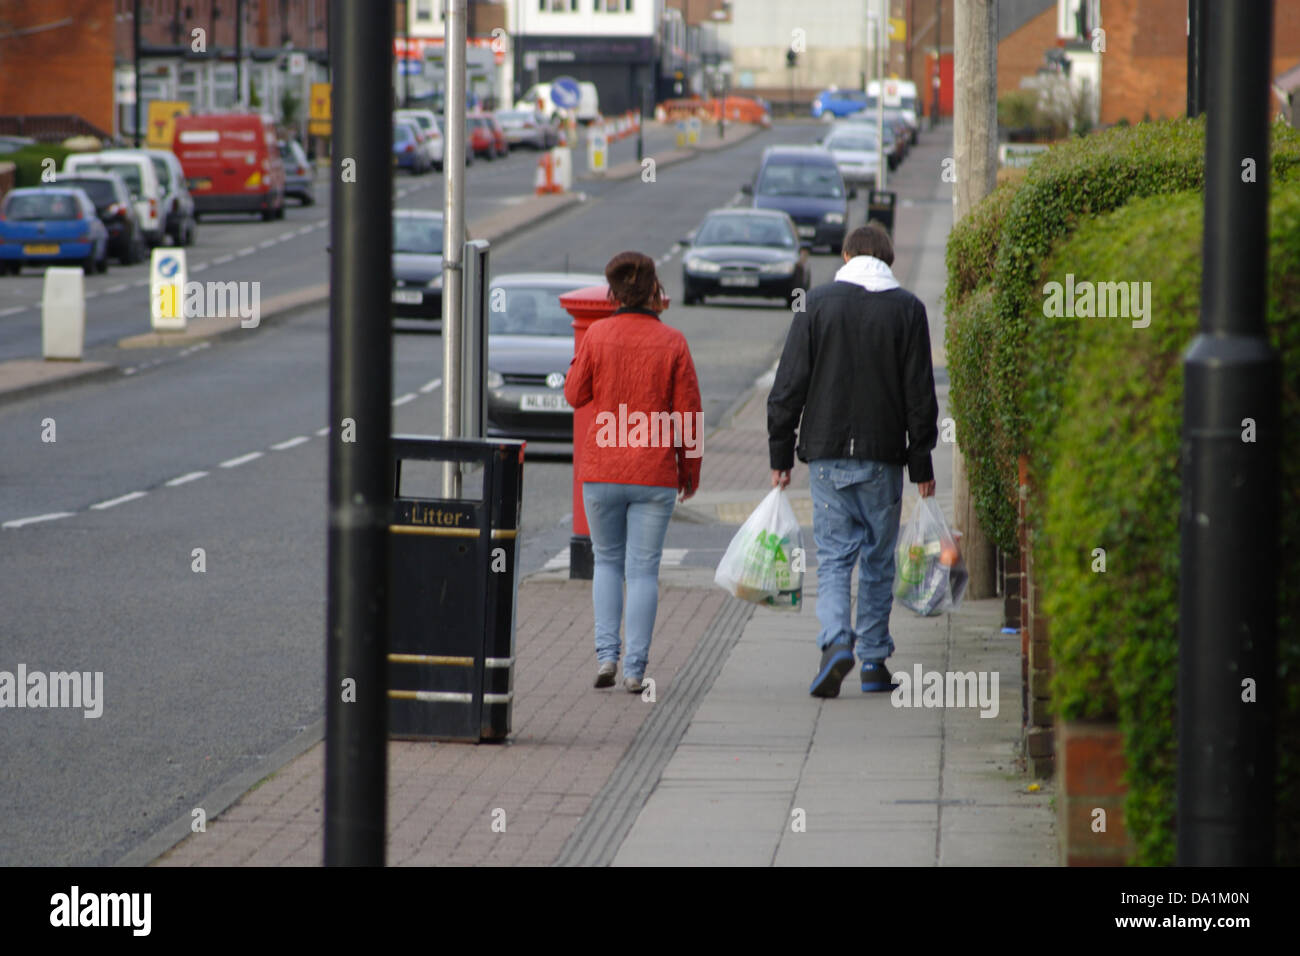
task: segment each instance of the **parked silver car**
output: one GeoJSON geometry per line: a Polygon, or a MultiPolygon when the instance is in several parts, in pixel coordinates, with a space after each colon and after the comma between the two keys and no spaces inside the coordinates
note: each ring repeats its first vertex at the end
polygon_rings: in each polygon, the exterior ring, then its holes
{"type": "Polygon", "coordinates": [[[308,158],[302,146],[296,140],[289,140],[278,143],[285,171],[286,182],[285,193],[286,197],[296,197],[304,207],[315,203],[314,190],[315,167],[308,158]]]}
{"type": "Polygon", "coordinates": [[[508,144],[512,147],[519,145],[528,145],[537,150],[548,149],[558,142],[558,127],[544,114],[538,110],[513,110],[501,109],[494,114],[505,133],[508,144]]]}

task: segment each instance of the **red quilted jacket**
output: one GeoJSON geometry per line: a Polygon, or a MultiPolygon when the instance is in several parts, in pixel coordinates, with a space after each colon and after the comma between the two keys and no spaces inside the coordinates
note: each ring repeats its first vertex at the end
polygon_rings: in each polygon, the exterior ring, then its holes
{"type": "Polygon", "coordinates": [[[698,489],[701,466],[703,415],[698,381],[685,336],[650,312],[620,309],[610,317],[591,324],[572,362],[565,383],[565,398],[576,408],[592,402],[593,417],[586,434],[573,436],[581,445],[580,481],[616,483],[698,489]]]}

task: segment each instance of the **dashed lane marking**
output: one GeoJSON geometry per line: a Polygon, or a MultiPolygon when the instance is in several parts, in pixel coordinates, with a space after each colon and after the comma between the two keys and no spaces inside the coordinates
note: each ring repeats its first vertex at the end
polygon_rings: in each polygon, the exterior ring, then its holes
{"type": "Polygon", "coordinates": [[[222,265],[232,261],[237,257],[231,253],[230,255],[225,255],[213,260],[213,265],[222,265]]]}
{"type": "Polygon", "coordinates": [[[264,249],[273,247],[280,240],[276,239],[268,239],[258,243],[258,247],[264,249]]]}
{"type": "Polygon", "coordinates": [[[110,295],[125,291],[129,288],[128,284],[121,284],[115,285],[103,290],[105,295],[110,295]]]}
{"type": "Polygon", "coordinates": [[[170,480],[164,484],[168,487],[177,487],[205,477],[209,474],[207,471],[194,471],[170,480]]]}
{"type": "Polygon", "coordinates": [[[328,434],[331,429],[327,426],[316,431],[315,434],[317,436],[323,436],[328,434]]]}
{"type": "Polygon", "coordinates": [[[220,463],[219,467],[226,469],[238,467],[244,464],[262,457],[264,453],[260,451],[256,451],[220,463]]]}
{"type": "Polygon", "coordinates": [[[289,449],[310,441],[309,436],[298,436],[291,439],[270,446],[272,450],[280,451],[289,449]]]}
{"type": "MultiPolygon", "coordinates": [[[[19,312],[25,311],[28,306],[18,306],[16,307],[12,307],[0,310],[0,316],[4,316],[18,313],[19,312]]],[[[87,296],[88,297],[94,293],[88,293],[87,296]]]]}
{"type": "Polygon", "coordinates": [[[55,512],[21,519],[17,519],[5,522],[0,527],[8,529],[13,528],[18,528],[32,524],[56,520],[67,517],[73,516],[74,512],[55,512]]]}
{"type": "Polygon", "coordinates": [[[90,505],[90,510],[104,510],[134,500],[147,496],[147,492],[141,491],[133,491],[133,492],[111,499],[90,505]]]}
{"type": "Polygon", "coordinates": [[[427,394],[437,389],[441,384],[441,378],[436,378],[419,387],[419,391],[424,394],[427,394]]]}
{"type": "Polygon", "coordinates": [[[257,250],[255,246],[249,246],[251,247],[246,247],[237,251],[236,256],[245,256],[255,254],[257,250]]]}
{"type": "Polygon", "coordinates": [[[417,396],[415,393],[406,393],[406,394],[392,401],[392,406],[397,407],[403,405],[415,400],[417,396]]]}

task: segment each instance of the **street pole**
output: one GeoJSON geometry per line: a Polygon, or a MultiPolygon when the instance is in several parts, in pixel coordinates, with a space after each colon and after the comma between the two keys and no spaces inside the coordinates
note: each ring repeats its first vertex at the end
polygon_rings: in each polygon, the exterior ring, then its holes
{"type": "Polygon", "coordinates": [[[1187,0],[1187,116],[1193,118],[1205,112],[1205,64],[1207,36],[1207,0],[1187,0]]]}
{"type": "Polygon", "coordinates": [[[1215,3],[1207,5],[1207,132],[1200,331],[1183,356],[1184,386],[1178,676],[1177,863],[1183,866],[1259,866],[1273,863],[1277,621],[1281,367],[1266,333],[1268,241],[1270,67],[1272,63],[1273,3],[1215,3]],[[1257,165],[1248,182],[1242,167],[1247,159],[1257,165]]]}
{"type": "Polygon", "coordinates": [[[409,69],[409,46],[410,42],[409,31],[409,17],[407,9],[409,0],[403,0],[402,7],[402,55],[399,61],[399,69],[401,70],[403,87],[403,108],[410,108],[409,69]]]}
{"type": "Polygon", "coordinates": [[[391,291],[392,207],[392,0],[374,0],[364,5],[347,0],[331,0],[331,49],[333,75],[341,81],[332,87],[333,155],[340,162],[331,191],[329,484],[324,864],[383,866],[386,839],[387,659],[389,625],[389,528],[393,492],[390,453],[392,374],[391,340],[387,322],[375,322],[376,314],[387,314],[391,291]]]}
{"type": "Polygon", "coordinates": [[[930,129],[934,129],[938,125],[940,108],[941,65],[942,59],[942,38],[943,4],[942,0],[938,0],[936,7],[936,38],[934,62],[934,75],[932,79],[932,103],[930,129]]]}
{"type": "Polygon", "coordinates": [[[640,120],[637,127],[637,162],[642,163],[644,156],[644,149],[643,136],[642,132],[646,118],[646,113],[647,87],[643,85],[641,92],[640,115],[640,120]]]}
{"type": "MultiPolygon", "coordinates": [[[[954,223],[961,220],[996,187],[997,157],[996,87],[997,83],[997,0],[957,0],[954,9],[954,164],[957,180],[954,186],[954,223]]],[[[960,444],[953,444],[954,523],[963,531],[962,549],[969,576],[967,596],[980,600],[997,596],[997,558],[995,548],[980,524],[960,444]]]]}
{"type": "MultiPolygon", "coordinates": [[[[467,71],[466,34],[467,0],[449,0],[446,31],[446,69],[444,182],[444,274],[442,304],[444,402],[442,434],[445,439],[461,437],[461,354],[464,324],[463,307],[463,260],[465,237],[464,214],[464,153],[467,71]]],[[[453,463],[445,463],[443,477],[443,493],[446,498],[458,497],[460,492],[460,471],[453,463]]]]}
{"type": "Polygon", "coordinates": [[[133,50],[134,72],[134,94],[135,100],[133,108],[134,132],[134,146],[140,149],[141,143],[142,109],[142,88],[141,65],[141,0],[134,0],[133,9],[133,50]]]}
{"type": "Polygon", "coordinates": [[[883,139],[883,111],[884,83],[881,50],[884,44],[883,13],[873,20],[874,42],[872,69],[876,75],[877,95],[877,139],[880,156],[877,173],[878,184],[877,189],[882,191],[887,189],[888,175],[888,162],[884,152],[883,139]]]}

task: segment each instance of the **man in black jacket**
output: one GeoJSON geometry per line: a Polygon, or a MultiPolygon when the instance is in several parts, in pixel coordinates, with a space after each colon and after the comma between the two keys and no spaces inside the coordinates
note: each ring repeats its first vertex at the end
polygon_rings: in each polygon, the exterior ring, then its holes
{"type": "Polygon", "coordinates": [[[889,631],[896,540],[899,531],[904,464],[921,497],[935,494],[931,452],[937,442],[937,407],[926,309],[916,296],[900,288],[892,273],[893,249],[888,233],[876,223],[854,229],[843,246],[844,262],[833,282],[811,290],[804,311],[795,313],[768,401],[769,454],[774,487],[788,486],[794,455],[809,464],[818,562],[819,671],[809,691],[816,697],[835,697],[854,662],[854,644],[861,662],[862,691],[891,691],[893,678],[884,662],[895,650],[889,631]],[[857,626],[853,627],[850,597],[853,571],[861,555],[857,626]]]}

